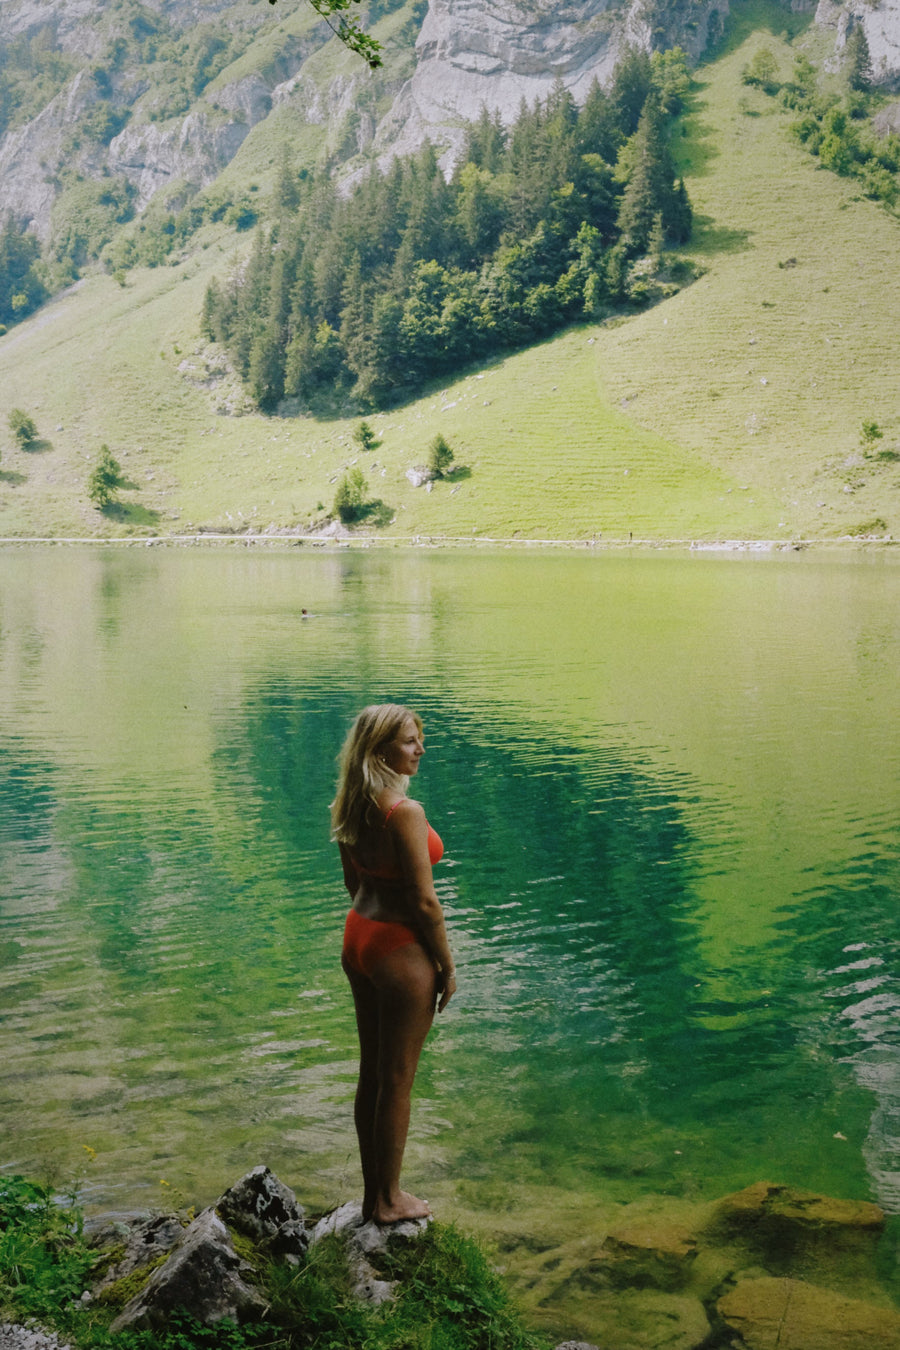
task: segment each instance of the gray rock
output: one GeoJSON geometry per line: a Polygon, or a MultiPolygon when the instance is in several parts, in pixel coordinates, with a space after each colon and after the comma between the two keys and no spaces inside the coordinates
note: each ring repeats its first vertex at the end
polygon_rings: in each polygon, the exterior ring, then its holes
{"type": "Polygon", "coordinates": [[[266,1166],[259,1164],[222,1195],[214,1208],[226,1222],[255,1242],[263,1244],[277,1254],[303,1255],[309,1244],[309,1236],[306,1229],[304,1210],[298,1203],[294,1192],[280,1181],[266,1166]]]}
{"type": "Polygon", "coordinates": [[[410,468],[406,471],[405,476],[413,487],[419,487],[424,485],[431,486],[432,478],[431,472],[426,468],[418,466],[410,468]]]}
{"type": "Polygon", "coordinates": [[[70,1348],[62,1343],[55,1333],[45,1331],[38,1327],[12,1323],[1,1323],[0,1328],[0,1350],[70,1350],[70,1348]]]}
{"type": "Polygon", "coordinates": [[[130,1301],[112,1324],[111,1330],[115,1333],[126,1328],[151,1329],[162,1326],[176,1309],[185,1309],[200,1323],[212,1325],[226,1318],[240,1322],[265,1311],[265,1301],[244,1277],[251,1273],[250,1268],[236,1253],[226,1226],[213,1210],[206,1210],[199,1215],[185,1232],[165,1262],[153,1272],[143,1290],[130,1301]]]}
{"type": "Polygon", "coordinates": [[[125,1240],[125,1253],[119,1260],[109,1267],[99,1284],[92,1290],[95,1296],[120,1280],[171,1251],[184,1235],[185,1229],[176,1215],[162,1215],[128,1223],[112,1222],[90,1234],[92,1246],[102,1248],[125,1240]]]}
{"type": "Polygon", "coordinates": [[[385,1226],[363,1221],[361,1206],[354,1202],[349,1202],[319,1220],[310,1237],[311,1246],[329,1235],[344,1236],[353,1293],[362,1301],[378,1306],[394,1297],[395,1283],[381,1279],[369,1258],[386,1252],[392,1245],[416,1240],[428,1227],[429,1219],[412,1220],[385,1226]]]}

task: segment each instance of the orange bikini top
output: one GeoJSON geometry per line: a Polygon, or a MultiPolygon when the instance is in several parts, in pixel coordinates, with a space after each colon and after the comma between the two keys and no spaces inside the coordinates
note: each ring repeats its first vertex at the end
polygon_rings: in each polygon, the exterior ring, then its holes
{"type": "MultiPolygon", "coordinates": [[[[402,875],[396,868],[390,867],[371,869],[362,866],[351,853],[351,860],[356,871],[362,875],[375,877],[380,879],[394,881],[403,881],[402,875]]],[[[444,852],[443,842],[438,834],[426,821],[428,831],[427,844],[430,862],[433,865],[440,861],[444,852]]],[[[401,798],[387,811],[382,827],[386,829],[392,814],[405,798],[401,798]]]]}

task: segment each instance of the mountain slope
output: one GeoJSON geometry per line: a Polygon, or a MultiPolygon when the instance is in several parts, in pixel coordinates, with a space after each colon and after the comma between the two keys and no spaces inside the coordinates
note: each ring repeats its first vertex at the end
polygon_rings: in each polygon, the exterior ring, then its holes
{"type": "Polygon", "coordinates": [[[853,198],[853,185],[821,170],[787,135],[787,119],[770,100],[741,86],[738,74],[759,38],[703,70],[682,160],[701,223],[693,253],[708,271],[692,288],[636,318],[581,329],[472,373],[400,409],[371,419],[383,445],[362,458],[350,435],[355,423],[222,415],[216,411],[241,399],[226,378],[217,380],[198,337],[200,304],[207,281],[247,248],[247,240],[220,226],[206,226],[196,253],[174,266],[135,272],[124,289],[107,276],[92,276],[0,341],[1,410],[21,405],[34,415],[44,442],[30,453],[4,447],[0,475],[0,533],[4,536],[165,533],[195,528],[304,528],[330,508],[339,472],[359,461],[374,497],[387,506],[385,535],[575,539],[836,537],[878,520],[873,533],[900,532],[900,469],[895,459],[861,460],[857,433],[863,418],[880,423],[884,450],[900,449],[895,395],[900,371],[896,221],[872,203],[853,198]],[[109,444],[133,485],[122,493],[123,510],[102,516],[86,499],[85,479],[102,441],[109,444]],[[428,441],[440,430],[470,473],[427,492],[406,480],[407,468],[426,459],[428,441]]]}

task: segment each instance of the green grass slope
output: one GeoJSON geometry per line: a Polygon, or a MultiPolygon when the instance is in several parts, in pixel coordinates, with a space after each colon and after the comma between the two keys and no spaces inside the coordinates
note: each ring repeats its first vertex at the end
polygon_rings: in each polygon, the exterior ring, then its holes
{"type": "MultiPolygon", "coordinates": [[[[131,273],[124,288],[103,274],[91,277],[0,340],[0,537],[174,535],[196,529],[278,531],[322,526],[342,471],[358,462],[385,524],[356,529],[388,538],[623,540],[831,539],[863,532],[900,534],[900,462],[862,459],[858,434],[863,419],[880,423],[885,450],[900,443],[897,220],[855,194],[855,184],[825,172],[788,136],[788,119],[775,102],[741,84],[740,71],[763,38],[754,36],[700,72],[688,133],[678,148],[698,222],[690,253],[707,269],[701,279],[673,299],[636,317],[572,330],[557,339],[473,371],[403,407],[369,418],[383,442],[373,454],[360,455],[350,436],[357,419],[267,418],[249,409],[227,376],[219,377],[199,337],[199,311],[209,278],[223,275],[249,247],[249,238],[210,226],[192,256],[167,267],[131,273]],[[129,485],[103,514],[86,499],[86,479],[102,442],[119,458],[129,485]],[[406,469],[426,462],[428,442],[439,431],[450,441],[465,472],[428,490],[409,483],[406,469]],[[34,416],[43,440],[28,453],[15,448],[5,426],[13,406],[34,416]]],[[[788,72],[791,50],[765,34],[788,72]]]]}

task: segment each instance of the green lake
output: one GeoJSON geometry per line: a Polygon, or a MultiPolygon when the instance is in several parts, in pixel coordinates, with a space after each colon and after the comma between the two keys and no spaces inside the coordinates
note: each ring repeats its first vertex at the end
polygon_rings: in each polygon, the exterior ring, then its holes
{"type": "Polygon", "coordinates": [[[459,993],[430,1038],[420,1067],[405,1181],[439,1212],[488,1224],[492,1213],[625,1203],[641,1197],[713,1198],[763,1178],[900,1209],[900,699],[900,562],[887,553],[738,554],[224,548],[11,547],[0,551],[0,1164],[78,1184],[89,1208],[207,1202],[262,1160],[316,1209],[360,1195],[352,1117],[356,1035],[339,953],[347,900],[327,822],[338,748],[358,707],[385,698],[410,704],[425,720],[427,753],[414,787],[448,850],[436,874],[459,966],[459,993]]]}

